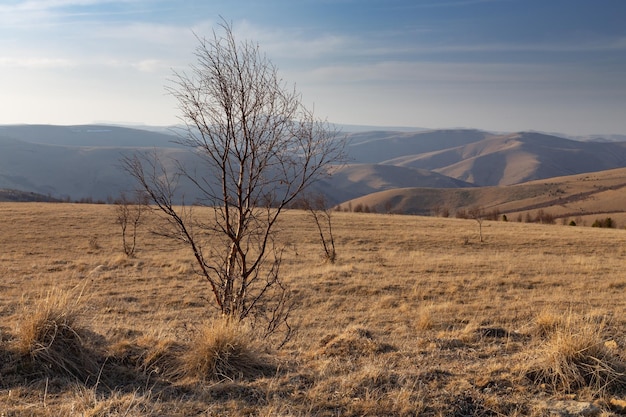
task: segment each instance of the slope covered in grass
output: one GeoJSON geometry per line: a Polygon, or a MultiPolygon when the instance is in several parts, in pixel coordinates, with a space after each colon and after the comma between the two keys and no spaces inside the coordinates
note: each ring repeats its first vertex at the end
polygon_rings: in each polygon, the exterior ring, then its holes
{"type": "MultiPolygon", "coordinates": [[[[471,220],[392,215],[333,213],[338,260],[333,264],[325,262],[317,231],[305,212],[287,211],[280,223],[281,272],[297,307],[291,317],[296,333],[280,350],[248,333],[205,325],[218,317],[205,282],[194,273],[193,255],[178,244],[150,233],[163,223],[153,215],[139,232],[136,258],[123,255],[113,207],[102,205],[2,203],[0,214],[5,221],[0,239],[0,408],[6,415],[55,416],[112,415],[138,416],[273,415],[312,416],[350,415],[435,416],[473,415],[548,416],[556,405],[588,404],[608,416],[617,415],[626,398],[621,371],[626,360],[626,311],[625,284],[626,234],[623,230],[489,221],[482,222],[483,243],[479,242],[477,222],[471,220]],[[84,350],[97,365],[95,375],[64,371],[64,367],[40,368],[49,358],[39,356],[36,368],[22,353],[20,331],[48,293],[71,294],[80,287],[81,309],[60,310],[80,313],[80,321],[53,320],[74,330],[78,340],[69,333],[59,334],[84,350]]],[[[67,357],[58,348],[53,363],[67,357]]]]}

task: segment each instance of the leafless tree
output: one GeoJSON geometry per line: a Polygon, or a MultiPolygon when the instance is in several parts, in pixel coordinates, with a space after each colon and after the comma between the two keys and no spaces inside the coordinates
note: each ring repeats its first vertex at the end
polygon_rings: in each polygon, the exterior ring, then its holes
{"type": "Polygon", "coordinates": [[[143,220],[147,209],[147,198],[142,193],[137,193],[134,199],[129,199],[125,193],[121,193],[119,198],[115,202],[116,223],[121,226],[122,236],[122,247],[125,254],[130,257],[134,256],[136,247],[136,239],[139,226],[143,220]],[[128,235],[130,227],[130,242],[128,235]]]}
{"type": "Polygon", "coordinates": [[[157,153],[124,159],[125,167],[168,220],[169,228],[162,233],[186,243],[192,251],[201,274],[209,284],[216,305],[224,315],[240,320],[247,318],[258,323],[262,320],[269,335],[285,323],[290,311],[287,288],[280,279],[281,251],[275,240],[277,219],[286,207],[315,180],[327,174],[329,166],[343,159],[344,139],[339,137],[339,132],[325,121],[317,119],[302,103],[300,94],[279,78],[277,69],[254,43],[236,41],[230,24],[223,22],[209,39],[197,37],[199,43],[195,52],[196,62],[188,72],[175,72],[169,92],[177,99],[184,127],[178,131],[180,143],[195,153],[201,164],[199,169],[188,167],[177,161],[175,172],[168,172],[157,153]],[[201,197],[191,205],[178,204],[175,190],[179,180],[190,182],[201,197]],[[194,204],[209,207],[209,217],[199,218],[194,204]]]}
{"type": "Polygon", "coordinates": [[[470,218],[472,218],[478,223],[479,231],[479,238],[481,243],[483,243],[482,224],[484,220],[485,216],[485,211],[481,207],[475,206],[468,210],[468,215],[469,213],[470,218]]]}
{"type": "Polygon", "coordinates": [[[336,250],[332,226],[332,214],[333,210],[329,206],[325,197],[323,194],[316,194],[314,195],[308,195],[302,199],[302,206],[310,215],[316,225],[324,251],[324,256],[325,260],[331,263],[335,263],[337,255],[336,250]]]}

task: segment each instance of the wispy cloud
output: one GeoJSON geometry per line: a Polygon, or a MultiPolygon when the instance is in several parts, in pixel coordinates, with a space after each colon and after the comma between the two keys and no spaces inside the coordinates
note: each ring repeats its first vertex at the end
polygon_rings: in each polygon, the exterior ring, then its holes
{"type": "Polygon", "coordinates": [[[12,4],[8,4],[0,5],[0,13],[11,13],[33,11],[49,11],[62,8],[82,6],[89,6],[122,3],[138,3],[140,0],[27,0],[25,1],[19,1],[12,4]]]}
{"type": "Polygon", "coordinates": [[[99,7],[102,6],[120,4],[124,5],[137,4],[142,4],[145,0],[29,0],[25,1],[20,1],[10,4],[0,4],[0,25],[4,27],[29,29],[35,27],[60,25],[72,18],[82,18],[86,16],[107,16],[123,13],[138,13],[138,11],[131,10],[120,12],[116,12],[99,7]],[[99,8],[98,12],[94,9],[99,8]]]}

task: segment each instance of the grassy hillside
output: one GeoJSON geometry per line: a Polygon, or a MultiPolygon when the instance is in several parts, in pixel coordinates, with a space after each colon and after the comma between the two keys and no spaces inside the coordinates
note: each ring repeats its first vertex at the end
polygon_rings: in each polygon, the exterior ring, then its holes
{"type": "Polygon", "coordinates": [[[297,306],[291,321],[297,333],[281,350],[260,346],[250,334],[239,336],[215,327],[207,334],[203,323],[216,317],[206,283],[195,274],[191,254],[177,243],[149,232],[161,223],[153,215],[139,231],[137,257],[128,259],[121,252],[121,239],[112,206],[27,203],[1,203],[0,215],[4,220],[0,239],[0,409],[5,416],[216,416],[220,415],[347,416],[542,416],[563,413],[566,407],[586,407],[605,417],[624,412],[626,402],[626,307],[625,286],[626,232],[619,230],[484,221],[484,243],[479,243],[476,221],[411,216],[333,213],[338,256],[336,264],[324,263],[317,231],[304,212],[288,211],[282,219],[279,247],[284,248],[281,271],[297,306]],[[181,375],[175,369],[200,344],[210,337],[236,344],[242,353],[228,359],[240,369],[255,369],[259,372],[207,377],[181,375]],[[27,344],[35,338],[31,331],[43,316],[58,327],[46,346],[27,344]]]}
{"type": "Polygon", "coordinates": [[[556,220],[568,222],[573,219],[580,223],[590,225],[599,217],[611,217],[619,222],[622,226],[626,226],[626,194],[622,191],[626,184],[626,168],[539,180],[510,186],[455,189],[410,188],[389,190],[372,194],[341,204],[342,208],[362,206],[381,213],[391,212],[427,215],[435,214],[446,208],[451,215],[477,207],[487,212],[496,211],[507,216],[511,220],[535,216],[539,210],[550,213],[556,220]]]}
{"type": "Polygon", "coordinates": [[[381,163],[385,161],[404,156],[432,152],[467,145],[484,139],[494,135],[487,132],[475,130],[461,129],[457,130],[441,130],[413,132],[396,132],[372,131],[349,134],[347,139],[349,144],[347,151],[352,161],[359,163],[381,163]]]}
{"type": "Polygon", "coordinates": [[[314,190],[327,196],[327,200],[332,204],[336,204],[365,195],[386,190],[409,187],[459,188],[472,187],[474,185],[427,170],[380,164],[348,164],[344,166],[331,168],[332,176],[323,178],[312,186],[314,190]]]}
{"type": "Polygon", "coordinates": [[[406,153],[399,157],[383,162],[389,164],[432,170],[447,176],[470,182],[478,186],[510,185],[535,180],[574,174],[612,169],[626,165],[626,147],[624,143],[592,143],[571,140],[544,134],[523,132],[507,135],[493,136],[463,145],[420,154],[406,153]]]}

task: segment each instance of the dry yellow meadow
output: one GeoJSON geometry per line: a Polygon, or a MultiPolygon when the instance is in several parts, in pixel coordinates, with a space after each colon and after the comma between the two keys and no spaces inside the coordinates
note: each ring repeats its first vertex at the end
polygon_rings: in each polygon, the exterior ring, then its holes
{"type": "Polygon", "coordinates": [[[0,416],[339,416],[415,416],[542,416],[575,405],[605,416],[626,413],[626,230],[483,221],[481,244],[475,220],[374,214],[332,213],[338,261],[327,264],[315,225],[304,211],[285,211],[280,224],[279,244],[284,249],[281,273],[296,306],[291,322],[297,333],[279,350],[255,338],[253,331],[235,331],[225,344],[242,347],[236,359],[256,371],[206,379],[171,369],[195,352],[210,322],[218,317],[207,284],[196,274],[192,253],[183,245],[150,232],[161,223],[153,213],[139,231],[136,257],[125,257],[113,206],[40,203],[1,203],[0,212],[0,416]],[[35,324],[53,316],[42,343],[33,346],[35,324]],[[63,336],[63,350],[50,348],[63,336]]]}

